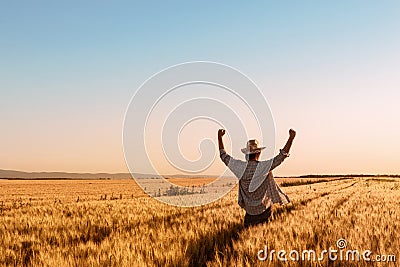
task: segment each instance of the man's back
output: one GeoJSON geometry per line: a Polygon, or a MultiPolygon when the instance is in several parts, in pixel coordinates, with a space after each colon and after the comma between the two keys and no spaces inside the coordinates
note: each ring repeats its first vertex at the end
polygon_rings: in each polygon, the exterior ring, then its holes
{"type": "Polygon", "coordinates": [[[273,159],[265,161],[244,161],[233,158],[224,151],[226,150],[220,150],[220,155],[221,159],[228,167],[239,179],[238,204],[250,214],[255,215],[262,213],[264,211],[274,203],[286,204],[290,202],[288,196],[284,193],[282,191],[276,183],[274,179],[271,171],[282,163],[287,156],[282,151],[276,156],[273,159]]]}

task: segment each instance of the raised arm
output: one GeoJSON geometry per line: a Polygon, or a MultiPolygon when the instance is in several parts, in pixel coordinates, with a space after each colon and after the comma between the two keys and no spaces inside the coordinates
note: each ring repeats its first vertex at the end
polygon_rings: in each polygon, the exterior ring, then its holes
{"type": "Polygon", "coordinates": [[[223,142],[222,137],[225,133],[225,130],[223,129],[219,129],[218,132],[218,142],[220,151],[222,149],[224,149],[224,145],[223,142]]]}
{"type": "Polygon", "coordinates": [[[232,172],[236,177],[240,179],[242,176],[246,168],[247,164],[248,163],[234,158],[227,154],[224,148],[224,146],[222,138],[225,133],[225,129],[219,129],[218,132],[218,141],[220,156],[221,159],[224,163],[232,172]]]}
{"type": "Polygon", "coordinates": [[[283,149],[282,150],[287,154],[289,154],[290,149],[292,145],[292,143],[296,135],[296,132],[292,129],[290,129],[289,132],[289,137],[283,149]]]}
{"type": "Polygon", "coordinates": [[[271,171],[281,164],[285,158],[289,156],[289,152],[292,145],[294,139],[296,135],[296,132],[292,129],[290,129],[289,132],[289,137],[284,147],[281,149],[279,154],[273,158],[273,161],[271,167],[269,171],[271,171]]]}

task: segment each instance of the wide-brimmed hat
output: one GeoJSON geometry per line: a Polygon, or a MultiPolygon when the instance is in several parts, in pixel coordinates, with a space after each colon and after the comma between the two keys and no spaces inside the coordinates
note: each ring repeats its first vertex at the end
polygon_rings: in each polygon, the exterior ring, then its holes
{"type": "Polygon", "coordinates": [[[252,139],[247,142],[246,148],[242,148],[241,151],[245,154],[253,154],[261,152],[261,150],[265,149],[267,147],[260,147],[258,146],[259,144],[257,140],[256,139],[252,139]]]}

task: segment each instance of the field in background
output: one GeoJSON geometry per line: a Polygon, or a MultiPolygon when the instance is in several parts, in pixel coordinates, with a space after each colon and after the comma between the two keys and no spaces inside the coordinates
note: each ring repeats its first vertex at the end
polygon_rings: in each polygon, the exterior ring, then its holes
{"type": "MultiPolygon", "coordinates": [[[[336,249],[336,241],[340,238],[346,238],[348,249],[372,250],[371,260],[378,254],[400,256],[400,230],[398,224],[400,217],[400,180],[395,178],[358,178],[324,180],[320,183],[312,183],[316,179],[277,179],[293,202],[285,206],[274,206],[271,223],[247,229],[242,228],[244,212],[238,207],[236,189],[218,201],[202,207],[188,208],[172,207],[154,200],[141,191],[133,180],[96,180],[14,181],[0,180],[0,265],[67,266],[147,266],[292,266],[327,265],[329,261],[297,261],[280,262],[274,257],[273,261],[258,261],[257,252],[266,246],[271,250],[297,250],[314,249],[318,253],[325,249],[336,249]]],[[[334,261],[331,266],[386,266],[390,263],[346,262],[334,261]]],[[[177,177],[172,182],[183,185],[193,181],[177,177]]],[[[196,185],[201,186],[206,180],[198,180],[196,185]]]]}

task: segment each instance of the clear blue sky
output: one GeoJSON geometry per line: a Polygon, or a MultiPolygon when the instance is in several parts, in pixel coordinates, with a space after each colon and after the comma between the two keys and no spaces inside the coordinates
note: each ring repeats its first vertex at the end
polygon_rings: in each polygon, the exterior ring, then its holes
{"type": "Polygon", "coordinates": [[[311,173],[400,173],[399,140],[400,59],[400,1],[269,1],[261,2],[225,1],[167,1],[163,2],[105,1],[1,1],[0,6],[0,117],[2,125],[0,133],[0,168],[33,171],[100,171],[113,172],[126,171],[122,151],[121,131],[124,112],[133,93],[149,76],[170,65],[193,60],[217,61],[240,69],[256,82],[267,97],[276,121],[278,147],[285,141],[288,129],[293,126],[298,132],[298,139],[293,148],[292,157],[277,173],[284,175],[311,173]]]}

